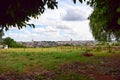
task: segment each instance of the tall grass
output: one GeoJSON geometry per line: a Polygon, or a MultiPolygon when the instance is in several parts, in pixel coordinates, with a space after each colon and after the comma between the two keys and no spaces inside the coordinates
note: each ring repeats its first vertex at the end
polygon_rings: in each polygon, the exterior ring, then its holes
{"type": "Polygon", "coordinates": [[[57,46],[59,47],[55,47],[41,48],[14,48],[4,49],[0,49],[0,53],[7,52],[59,52],[70,51],[74,51],[84,49],[84,47],[78,46],[57,46]]]}
{"type": "Polygon", "coordinates": [[[0,71],[1,73],[7,71],[11,71],[20,73],[22,72],[34,70],[38,70],[38,71],[42,69],[53,70],[57,69],[60,65],[66,63],[76,61],[87,61],[87,60],[89,61],[86,57],[86,59],[82,56],[81,57],[82,52],[79,50],[69,50],[69,49],[58,51],[54,48],[45,48],[44,51],[40,51],[42,50],[38,48],[26,48],[25,52],[22,48],[18,48],[20,49],[15,49],[1,50],[0,57],[0,71]]]}
{"type": "MultiPolygon", "coordinates": [[[[19,73],[21,73],[29,71],[39,71],[45,69],[50,70],[54,70],[58,69],[59,66],[63,64],[72,62],[76,61],[87,62],[92,62],[97,63],[96,57],[105,56],[106,56],[106,51],[101,51],[97,52],[95,51],[94,53],[94,50],[90,50],[90,53],[94,54],[94,56],[90,57],[89,58],[82,55],[85,51],[85,47],[79,47],[72,49],[74,48],[68,47],[54,47],[52,48],[21,48],[1,49],[0,52],[0,73],[7,72],[7,71],[11,71],[19,73]]],[[[107,56],[109,55],[108,53],[107,56]]]]}

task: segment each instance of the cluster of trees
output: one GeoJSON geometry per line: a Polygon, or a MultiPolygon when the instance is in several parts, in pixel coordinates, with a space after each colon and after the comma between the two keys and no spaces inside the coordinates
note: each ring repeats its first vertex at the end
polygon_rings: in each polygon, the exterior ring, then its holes
{"type": "Polygon", "coordinates": [[[6,38],[4,38],[2,42],[3,45],[8,45],[8,47],[13,48],[25,48],[25,46],[16,42],[17,41],[13,41],[15,40],[9,37],[6,38]]]}
{"type": "MultiPolygon", "coordinates": [[[[92,33],[94,37],[97,41],[110,41],[114,38],[116,41],[120,41],[120,8],[120,0],[79,0],[79,2],[87,1],[88,5],[92,6],[94,9],[94,10],[90,17],[89,16],[90,22],[90,26],[92,33]]],[[[36,16],[43,14],[46,8],[53,9],[57,8],[57,4],[58,4],[57,0],[17,0],[13,1],[9,0],[1,0],[0,3],[0,28],[1,28],[0,32],[2,32],[3,29],[8,30],[11,26],[14,27],[18,27],[18,29],[21,29],[22,27],[26,27],[26,25],[28,25],[34,27],[34,25],[32,24],[27,24],[31,17],[36,18],[38,17],[36,16]]],[[[78,0],[73,0],[74,3],[78,2],[76,1],[78,0]]]]}

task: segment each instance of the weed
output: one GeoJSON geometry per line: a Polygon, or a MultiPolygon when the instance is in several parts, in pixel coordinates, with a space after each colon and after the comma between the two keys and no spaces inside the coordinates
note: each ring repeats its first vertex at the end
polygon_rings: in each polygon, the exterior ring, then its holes
{"type": "Polygon", "coordinates": [[[34,79],[39,80],[43,80],[44,77],[42,75],[38,75],[34,77],[36,78],[34,79]]]}
{"type": "Polygon", "coordinates": [[[61,73],[63,74],[59,76],[56,80],[95,80],[89,77],[84,75],[80,75],[76,73],[68,73],[70,74],[61,73]]]}

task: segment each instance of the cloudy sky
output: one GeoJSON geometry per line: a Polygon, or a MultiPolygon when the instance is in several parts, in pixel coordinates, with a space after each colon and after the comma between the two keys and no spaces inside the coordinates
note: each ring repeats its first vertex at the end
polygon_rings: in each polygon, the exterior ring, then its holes
{"type": "Polygon", "coordinates": [[[17,41],[32,41],[30,40],[39,41],[63,41],[72,39],[73,40],[93,40],[93,37],[89,28],[89,20],[87,19],[88,17],[92,12],[92,8],[86,5],[86,3],[80,4],[82,3],[77,2],[77,4],[75,4],[71,1],[73,0],[59,0],[58,7],[58,9],[53,10],[49,10],[47,9],[44,14],[43,14],[37,19],[32,19],[28,22],[35,24],[35,28],[32,28],[28,26],[27,28],[24,28],[20,30],[16,29],[18,28],[13,28],[8,31],[5,32],[5,36],[3,37],[10,37],[17,41]]]}

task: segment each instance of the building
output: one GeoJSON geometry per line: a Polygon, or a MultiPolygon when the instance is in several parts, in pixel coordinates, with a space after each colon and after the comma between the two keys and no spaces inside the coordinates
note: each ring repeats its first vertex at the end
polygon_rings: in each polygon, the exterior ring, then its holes
{"type": "Polygon", "coordinates": [[[85,44],[90,45],[96,44],[95,43],[95,41],[33,41],[33,40],[30,42],[20,42],[18,43],[23,44],[27,47],[48,47],[62,45],[87,45],[85,44]]]}

